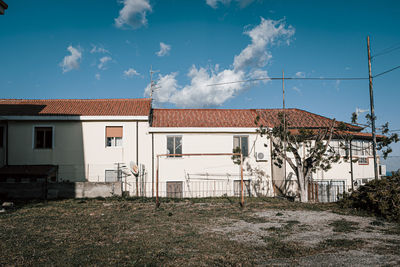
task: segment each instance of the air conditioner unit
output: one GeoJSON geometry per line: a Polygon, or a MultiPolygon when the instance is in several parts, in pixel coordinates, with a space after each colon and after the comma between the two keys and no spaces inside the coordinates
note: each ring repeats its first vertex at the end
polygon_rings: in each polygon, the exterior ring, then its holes
{"type": "Polygon", "coordinates": [[[263,161],[265,161],[263,162],[267,161],[267,158],[265,153],[261,152],[257,152],[255,153],[256,161],[260,162],[263,161]]]}

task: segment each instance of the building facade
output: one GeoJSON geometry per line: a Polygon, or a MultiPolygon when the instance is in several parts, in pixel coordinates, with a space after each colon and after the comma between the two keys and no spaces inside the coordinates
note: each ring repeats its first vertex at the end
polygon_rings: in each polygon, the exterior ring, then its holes
{"type": "MultiPolygon", "coordinates": [[[[151,99],[101,99],[97,100],[0,100],[0,166],[30,166],[51,165],[58,169],[53,181],[87,182],[106,182],[123,181],[123,190],[132,195],[151,197],[155,195],[157,178],[158,176],[159,195],[167,197],[201,197],[238,196],[240,192],[241,169],[232,155],[214,155],[231,153],[239,147],[244,157],[243,168],[245,195],[256,196],[260,195],[273,196],[283,187],[288,187],[296,181],[293,171],[288,164],[281,168],[274,165],[271,156],[271,141],[257,132],[256,117],[263,126],[273,128],[279,121],[280,109],[151,109],[151,99]]],[[[355,138],[352,144],[354,158],[360,158],[353,166],[353,182],[362,183],[373,177],[373,161],[369,134],[363,133],[359,127],[348,124],[355,138]]],[[[351,162],[343,160],[346,152],[340,146],[342,140],[332,140],[331,146],[343,157],[326,172],[319,170],[311,175],[314,181],[340,182],[347,191],[351,186],[351,162]]],[[[286,109],[286,115],[292,129],[302,128],[315,129],[327,127],[333,120],[298,109],[286,109]]]]}

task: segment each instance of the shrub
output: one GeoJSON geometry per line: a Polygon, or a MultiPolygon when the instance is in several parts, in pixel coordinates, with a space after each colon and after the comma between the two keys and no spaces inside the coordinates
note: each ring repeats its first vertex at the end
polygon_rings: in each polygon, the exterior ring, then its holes
{"type": "Polygon", "coordinates": [[[400,222],[400,174],[398,173],[390,177],[385,177],[379,180],[373,180],[362,186],[361,186],[350,195],[343,198],[339,203],[343,207],[360,209],[361,210],[365,210],[379,216],[381,216],[387,219],[400,222]]]}

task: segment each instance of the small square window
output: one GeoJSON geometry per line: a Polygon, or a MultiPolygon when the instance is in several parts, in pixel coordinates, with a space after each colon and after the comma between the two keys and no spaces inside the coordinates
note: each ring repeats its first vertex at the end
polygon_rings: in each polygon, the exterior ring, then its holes
{"type": "Polygon", "coordinates": [[[121,147],[123,143],[122,141],[123,135],[123,127],[121,126],[107,126],[106,129],[106,147],[121,147]]]}
{"type": "Polygon", "coordinates": [[[180,155],[175,155],[178,154],[182,154],[182,137],[180,136],[168,136],[167,139],[167,154],[172,155],[168,157],[183,157],[180,155]]]}
{"type": "Polygon", "coordinates": [[[53,128],[51,127],[35,127],[34,132],[34,148],[37,149],[52,149],[53,145],[53,128]]]}
{"type": "Polygon", "coordinates": [[[233,148],[235,149],[240,148],[240,151],[244,157],[247,157],[248,155],[248,136],[234,136],[233,139],[233,148]]]}

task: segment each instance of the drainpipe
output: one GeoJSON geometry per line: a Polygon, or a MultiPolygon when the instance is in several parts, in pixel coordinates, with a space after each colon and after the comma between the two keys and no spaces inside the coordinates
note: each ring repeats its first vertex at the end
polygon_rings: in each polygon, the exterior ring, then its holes
{"type": "Polygon", "coordinates": [[[152,133],[152,197],[154,197],[154,133],[152,133]]]}
{"type": "MultiPolygon", "coordinates": [[[[138,130],[138,126],[139,124],[137,120],[136,123],[136,164],[138,167],[140,171],[139,164],[139,147],[138,149],[139,143],[138,130]]],[[[139,196],[138,191],[139,187],[138,189],[138,177],[140,174],[139,172],[139,174],[136,178],[136,194],[137,198],[139,196]]]]}

